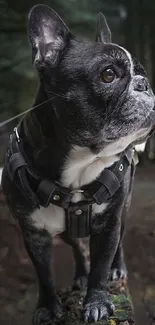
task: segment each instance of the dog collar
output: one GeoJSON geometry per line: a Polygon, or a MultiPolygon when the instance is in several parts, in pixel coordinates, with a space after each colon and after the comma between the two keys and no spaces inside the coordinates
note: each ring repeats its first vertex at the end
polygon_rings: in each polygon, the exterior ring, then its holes
{"type": "Polygon", "coordinates": [[[11,154],[8,165],[8,172],[11,179],[13,181],[16,175],[20,184],[20,189],[25,196],[31,203],[33,208],[38,208],[38,206],[48,207],[51,203],[65,209],[66,214],[66,229],[70,237],[80,237],[78,238],[87,237],[92,231],[91,221],[92,211],[92,204],[96,203],[99,205],[109,201],[116,193],[119,189],[129,166],[133,163],[133,149],[129,149],[123,152],[120,158],[120,160],[115,163],[109,168],[104,169],[96,180],[87,185],[82,186],[80,189],[70,189],[62,186],[57,182],[41,178],[28,163],[26,157],[22,144],[22,138],[20,138],[17,128],[15,128],[13,134],[10,139],[11,141],[11,154]],[[75,203],[72,202],[73,195],[78,192],[83,194],[84,199],[75,203]],[[35,191],[29,180],[28,182],[28,175],[32,179],[36,189],[35,191]]]}

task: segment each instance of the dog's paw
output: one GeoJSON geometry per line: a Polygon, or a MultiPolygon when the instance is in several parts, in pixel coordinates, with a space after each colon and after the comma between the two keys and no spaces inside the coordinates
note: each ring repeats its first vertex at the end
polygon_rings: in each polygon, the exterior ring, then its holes
{"type": "Polygon", "coordinates": [[[83,307],[83,318],[85,322],[96,322],[100,320],[109,318],[113,313],[115,308],[113,304],[101,293],[100,292],[97,296],[96,294],[94,299],[93,294],[91,300],[89,297],[88,303],[86,299],[83,307]]]}
{"type": "Polygon", "coordinates": [[[47,309],[49,308],[45,306],[36,308],[36,309],[33,316],[33,320],[32,320],[34,325],[46,324],[50,324],[52,321],[53,320],[61,318],[63,315],[63,310],[61,306],[62,305],[57,305],[59,306],[54,306],[56,307],[51,309],[53,310],[47,309]]]}
{"type": "Polygon", "coordinates": [[[87,284],[87,276],[83,275],[84,276],[80,276],[74,279],[73,283],[72,290],[84,290],[86,288],[87,284]]]}
{"type": "Polygon", "coordinates": [[[121,280],[119,279],[126,280],[127,278],[127,271],[126,267],[122,266],[124,267],[119,268],[115,268],[111,269],[109,277],[109,280],[112,281],[121,280]]]}

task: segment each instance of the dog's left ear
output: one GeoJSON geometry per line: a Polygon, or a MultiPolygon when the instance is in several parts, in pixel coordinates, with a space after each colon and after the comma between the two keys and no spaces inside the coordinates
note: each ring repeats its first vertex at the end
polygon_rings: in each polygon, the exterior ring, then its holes
{"type": "Polygon", "coordinates": [[[32,55],[34,64],[38,70],[42,69],[49,65],[53,67],[57,64],[60,57],[65,47],[71,36],[71,34],[68,28],[56,12],[49,7],[45,5],[35,5],[31,10],[28,17],[28,23],[29,35],[32,46],[32,55]]]}
{"type": "Polygon", "coordinates": [[[111,43],[111,32],[107,23],[105,16],[101,13],[98,14],[97,25],[96,42],[111,43]]]}

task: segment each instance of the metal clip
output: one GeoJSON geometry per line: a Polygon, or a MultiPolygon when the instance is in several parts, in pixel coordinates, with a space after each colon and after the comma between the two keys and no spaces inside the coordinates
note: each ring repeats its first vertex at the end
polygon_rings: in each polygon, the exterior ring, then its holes
{"type": "Polygon", "coordinates": [[[72,194],[79,193],[83,193],[85,191],[80,189],[79,189],[75,189],[70,192],[72,194]]]}
{"type": "Polygon", "coordinates": [[[123,164],[120,164],[119,169],[119,171],[123,171],[124,167],[123,164]]]}
{"type": "Polygon", "coordinates": [[[16,126],[14,129],[15,135],[16,133],[16,137],[18,144],[20,141],[20,139],[17,128],[16,126]]]}

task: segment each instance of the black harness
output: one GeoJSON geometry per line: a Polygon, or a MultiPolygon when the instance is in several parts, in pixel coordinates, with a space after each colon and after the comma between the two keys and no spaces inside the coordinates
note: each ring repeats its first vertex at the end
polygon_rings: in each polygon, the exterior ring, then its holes
{"type": "Polygon", "coordinates": [[[112,167],[104,169],[96,180],[87,185],[82,186],[80,189],[71,189],[61,186],[58,182],[45,179],[36,173],[29,163],[23,149],[22,140],[19,136],[19,132],[17,128],[15,128],[13,133],[10,138],[10,146],[11,154],[9,155],[8,168],[8,172],[11,180],[15,182],[22,193],[30,202],[33,208],[38,208],[42,206],[46,208],[49,204],[53,204],[65,209],[66,215],[66,230],[71,237],[80,237],[78,238],[87,237],[91,232],[91,226],[92,204],[96,203],[99,205],[106,202],[111,199],[120,187],[127,170],[130,165],[133,164],[133,149],[129,149],[122,154],[120,160],[112,165],[112,167]],[[72,198],[75,193],[81,193],[83,198],[82,200],[75,203],[72,202],[72,198]],[[28,181],[29,177],[33,180],[33,184],[35,184],[35,190],[31,188],[31,183],[28,181]],[[18,181],[17,183],[15,175],[18,175],[18,181]]]}

